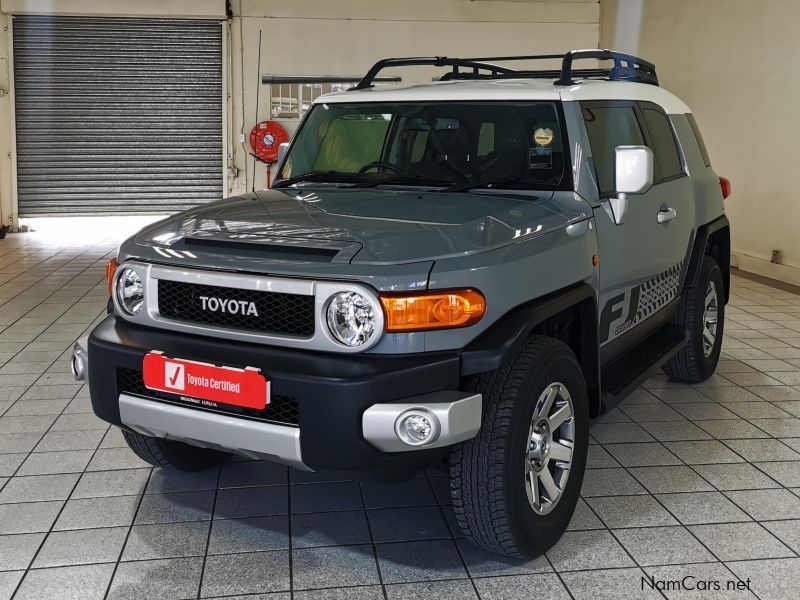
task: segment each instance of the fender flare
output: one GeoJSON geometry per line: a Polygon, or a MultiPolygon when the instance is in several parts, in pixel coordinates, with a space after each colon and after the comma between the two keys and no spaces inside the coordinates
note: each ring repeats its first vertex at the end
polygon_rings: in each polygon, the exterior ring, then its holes
{"type": "Polygon", "coordinates": [[[713,239],[719,250],[719,255],[713,255],[717,260],[723,276],[725,290],[725,304],[728,302],[730,290],[730,225],[727,217],[723,215],[709,223],[699,226],[692,246],[691,253],[684,282],[684,288],[697,286],[702,259],[708,252],[709,242],[713,239]]]}

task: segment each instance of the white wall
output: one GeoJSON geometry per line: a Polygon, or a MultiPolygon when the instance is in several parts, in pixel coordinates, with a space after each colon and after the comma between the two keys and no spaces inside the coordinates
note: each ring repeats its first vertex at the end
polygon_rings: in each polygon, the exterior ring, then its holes
{"type": "Polygon", "coordinates": [[[655,63],[661,84],[687,102],[697,117],[716,172],[732,180],[733,194],[725,204],[731,222],[734,260],[741,268],[800,284],[800,242],[798,238],[800,211],[795,176],[800,166],[797,144],[800,139],[800,79],[796,74],[800,59],[798,32],[800,2],[795,0],[603,0],[601,44],[636,53],[655,63]],[[769,264],[772,249],[782,250],[784,266],[769,264]],[[641,23],[629,16],[641,8],[641,23]]]}

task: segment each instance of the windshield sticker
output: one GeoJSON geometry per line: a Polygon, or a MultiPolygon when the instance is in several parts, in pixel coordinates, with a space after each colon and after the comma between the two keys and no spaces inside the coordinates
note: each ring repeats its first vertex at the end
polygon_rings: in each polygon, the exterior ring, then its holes
{"type": "Polygon", "coordinates": [[[529,148],[529,169],[552,169],[552,152],[551,148],[543,146],[529,148]]]}
{"type": "Polygon", "coordinates": [[[535,130],[533,138],[536,145],[539,146],[549,146],[553,141],[554,137],[553,130],[549,128],[539,128],[535,130]]]}

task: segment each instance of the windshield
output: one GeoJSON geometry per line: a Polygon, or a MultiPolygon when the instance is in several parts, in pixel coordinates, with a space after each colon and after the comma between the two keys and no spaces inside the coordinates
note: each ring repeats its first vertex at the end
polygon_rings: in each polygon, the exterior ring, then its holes
{"type": "Polygon", "coordinates": [[[556,189],[565,184],[568,162],[563,129],[556,102],[454,102],[402,103],[336,103],[315,105],[304,122],[278,175],[277,187],[303,181],[349,183],[365,186],[386,184],[440,186],[447,188],[496,187],[527,189],[556,189]]]}

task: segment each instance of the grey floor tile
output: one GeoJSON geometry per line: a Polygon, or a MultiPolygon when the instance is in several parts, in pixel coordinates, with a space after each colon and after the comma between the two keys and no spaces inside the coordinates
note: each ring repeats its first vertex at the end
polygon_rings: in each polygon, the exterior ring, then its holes
{"type": "Polygon", "coordinates": [[[573,531],[595,529],[601,529],[605,527],[597,515],[593,512],[584,499],[579,498],[573,515],[567,529],[573,531]]]}
{"type": "Polygon", "coordinates": [[[187,521],[210,520],[212,516],[212,510],[214,502],[214,491],[204,491],[202,492],[181,492],[162,494],[144,494],[136,518],[136,524],[170,523],[187,521]]]}
{"type": "Polygon", "coordinates": [[[0,493],[0,504],[26,502],[50,501],[55,500],[66,500],[78,480],[79,474],[62,474],[58,475],[44,475],[20,477],[12,477],[0,493]]]}
{"type": "Polygon", "coordinates": [[[82,473],[88,464],[93,452],[92,450],[76,450],[72,451],[44,452],[35,452],[30,454],[18,471],[17,475],[42,475],[68,473],[82,473]]]}
{"type": "Polygon", "coordinates": [[[106,527],[129,526],[133,521],[140,498],[136,496],[121,496],[115,497],[68,500],[54,527],[55,530],[84,529],[98,527],[106,527]]]}
{"type": "Polygon", "coordinates": [[[729,561],[787,557],[793,556],[793,552],[765,529],[759,523],[730,523],[689,526],[690,531],[719,559],[723,561],[729,561]]]}
{"type": "Polygon", "coordinates": [[[102,600],[104,596],[114,568],[114,564],[104,564],[100,565],[90,565],[31,570],[27,572],[14,598],[20,600],[102,600]]]}
{"type": "Polygon", "coordinates": [[[220,487],[240,487],[253,486],[286,484],[288,481],[287,468],[277,464],[261,461],[256,462],[234,462],[223,465],[220,480],[220,487]]]}
{"type": "Polygon", "coordinates": [[[28,568],[36,553],[45,537],[46,533],[35,533],[31,534],[0,535],[0,571],[23,570],[28,568]]]}
{"type": "Polygon", "coordinates": [[[625,404],[620,407],[623,412],[635,422],[648,421],[681,421],[685,418],[681,414],[668,405],[661,402],[656,399],[656,402],[643,404],[625,404]]]}
{"type": "Polygon", "coordinates": [[[632,468],[628,470],[649,492],[654,494],[663,493],[688,492],[713,491],[713,487],[690,467],[682,466],[664,466],[632,468]]]}
{"type": "Polygon", "coordinates": [[[674,564],[692,562],[706,562],[715,560],[714,556],[706,550],[702,544],[685,528],[680,526],[667,527],[628,529],[614,530],[614,535],[639,565],[644,566],[674,564]]]}
{"type": "Polygon", "coordinates": [[[786,545],[796,553],[800,553],[800,520],[793,519],[782,521],[772,521],[763,523],[763,526],[779,539],[786,545]]]}
{"type": "Polygon", "coordinates": [[[182,472],[173,470],[159,469],[154,469],[147,485],[147,493],[157,493],[180,492],[211,490],[216,489],[219,476],[219,468],[215,468],[197,472],[182,472]]]}
{"type": "Polygon", "coordinates": [[[780,408],[779,405],[763,401],[759,402],[739,402],[726,404],[726,407],[740,417],[745,419],[760,418],[785,418],[791,415],[780,408]]]}
{"type": "Polygon", "coordinates": [[[33,433],[5,433],[0,436],[0,453],[27,453],[33,450],[33,449],[41,438],[41,434],[33,433]]]}
{"type": "Polygon", "coordinates": [[[605,447],[608,452],[624,467],[658,466],[665,465],[678,465],[682,462],[662,444],[657,443],[644,443],[612,444],[605,447]]]}
{"type": "Polygon", "coordinates": [[[751,422],[759,428],[776,437],[800,437],[800,419],[793,417],[792,418],[770,419],[751,419],[751,422]]]}
{"type": "MultiPolygon", "coordinates": [[[[328,588],[316,590],[295,591],[292,595],[295,600],[386,600],[381,586],[374,585],[370,586],[363,586],[339,588],[328,588]]],[[[268,596],[249,596],[239,598],[235,600],[290,600],[288,593],[285,598],[280,594],[272,594],[268,596]]]]}
{"type": "Polygon", "coordinates": [[[454,598],[461,600],[479,600],[474,588],[472,582],[459,580],[457,581],[430,581],[419,583],[390,585],[386,587],[387,596],[388,600],[450,600],[454,598]]]}
{"type": "Polygon", "coordinates": [[[678,524],[672,515],[659,504],[653,496],[647,495],[633,496],[609,497],[590,498],[586,500],[594,511],[605,523],[609,528],[634,527],[654,527],[678,524]]]}
{"type": "Polygon", "coordinates": [[[635,423],[599,423],[590,427],[590,433],[592,437],[602,444],[641,442],[651,442],[655,440],[648,433],[635,423]]]}
{"type": "Polygon", "coordinates": [[[384,583],[396,583],[467,578],[467,574],[453,541],[449,540],[409,542],[382,544],[376,546],[377,555],[384,583]]]}
{"type": "MultiPolygon", "coordinates": [[[[426,478],[422,477],[416,477],[408,481],[400,484],[370,483],[361,484],[366,508],[388,508],[414,506],[436,505],[436,499],[433,494],[426,478]]],[[[446,478],[442,479],[447,483],[446,478]]]]}
{"type": "Polygon", "coordinates": [[[256,552],[289,548],[289,537],[288,516],[274,516],[270,517],[255,517],[239,519],[215,520],[212,526],[208,549],[208,554],[222,554],[256,552]]]}
{"type": "Polygon", "coordinates": [[[128,532],[128,527],[117,527],[53,532],[49,534],[44,544],[39,552],[33,565],[34,568],[64,566],[99,563],[116,562],[119,557],[128,532]]]}
{"type": "Polygon", "coordinates": [[[417,507],[382,509],[373,509],[367,511],[373,538],[375,542],[391,542],[412,541],[449,538],[450,534],[441,511],[437,505],[432,507],[417,507]]]}
{"type": "Polygon", "coordinates": [[[711,439],[711,435],[701,429],[696,425],[687,420],[682,421],[668,422],[643,422],[639,424],[657,440],[662,442],[695,440],[706,440],[711,439]]]}
{"type": "Polygon", "coordinates": [[[727,497],[733,501],[752,517],[756,520],[760,521],[786,519],[800,519],[800,498],[785,489],[766,489],[762,490],[732,491],[726,493],[727,497]]]}
{"type": "Polygon", "coordinates": [[[620,467],[619,463],[599,444],[590,444],[588,448],[587,463],[587,469],[595,469],[615,467],[620,467]]]}
{"type": "Polygon", "coordinates": [[[541,574],[537,575],[525,575],[484,578],[475,580],[475,584],[482,600],[529,600],[531,596],[531,590],[536,590],[536,594],[549,600],[569,600],[570,596],[557,576],[553,574],[541,574]]]}
{"type": "Polygon", "coordinates": [[[646,600],[663,598],[658,591],[647,588],[642,589],[641,580],[644,574],[640,568],[623,568],[602,570],[569,572],[563,573],[561,577],[575,600],[646,600]]]}
{"type": "Polygon", "coordinates": [[[52,502],[41,502],[0,505],[0,535],[5,534],[28,533],[47,532],[55,521],[63,505],[63,501],[56,501],[52,502]]]}
{"type": "Polygon", "coordinates": [[[83,474],[80,479],[72,494],[71,498],[89,498],[110,496],[139,495],[144,491],[151,469],[129,469],[117,471],[102,471],[83,474]]]}
{"type": "Polygon", "coordinates": [[[641,494],[645,494],[646,490],[625,469],[619,468],[612,468],[608,469],[590,469],[585,472],[581,493],[585,497],[641,494]]]}
{"type": "Polygon", "coordinates": [[[201,556],[205,554],[208,540],[210,521],[144,525],[136,525],[131,528],[129,537],[122,555],[122,560],[127,561],[201,556]]]}
{"type": "Polygon", "coordinates": [[[800,461],[794,461],[790,462],[777,462],[755,463],[757,467],[784,486],[791,487],[800,487],[800,461]]]}
{"type": "Polygon", "coordinates": [[[741,419],[728,419],[724,420],[718,420],[698,421],[698,426],[715,438],[721,440],[745,439],[760,438],[768,438],[769,435],[748,421],[741,419]]]}
{"type": "Polygon", "coordinates": [[[35,452],[45,452],[79,450],[93,450],[97,448],[103,436],[103,430],[90,430],[77,435],[73,432],[53,431],[48,432],[44,435],[36,446],[35,452]]]}
{"type": "Polygon", "coordinates": [[[725,523],[749,521],[751,518],[720,492],[698,492],[693,493],[659,494],[657,498],[682,524],[687,525],[692,524],[725,523]]]}
{"type": "Polygon", "coordinates": [[[344,546],[296,549],[292,551],[293,579],[295,589],[331,588],[344,586],[369,585],[380,583],[372,546],[368,545],[357,545],[355,546],[344,546]]]}
{"type": "Polygon", "coordinates": [[[354,482],[336,482],[334,483],[304,484],[291,486],[291,509],[293,513],[327,512],[341,510],[351,510],[364,508],[359,484],[354,482]]]}
{"type": "Polygon", "coordinates": [[[292,515],[292,543],[294,548],[301,548],[325,546],[353,545],[370,543],[370,535],[365,511],[340,511],[328,513],[312,513],[292,515]]]}
{"type": "Polygon", "coordinates": [[[10,600],[20,581],[25,574],[25,571],[6,571],[4,572],[0,572],[0,600],[10,600]]]}
{"type": "Polygon", "coordinates": [[[199,590],[203,562],[201,558],[177,558],[173,559],[121,563],[114,576],[108,596],[108,600],[171,600],[181,598],[195,598],[199,590]]]}
{"type": "Polygon", "coordinates": [[[23,453],[19,453],[15,454],[0,454],[0,477],[11,477],[17,470],[27,457],[27,454],[23,453]]]}
{"type": "Polygon", "coordinates": [[[710,441],[687,441],[665,442],[666,446],[676,455],[686,463],[691,465],[706,464],[714,464],[744,462],[742,458],[718,441],[714,440],[710,441]]]}
{"type": "Polygon", "coordinates": [[[703,402],[695,403],[691,402],[675,404],[674,406],[675,410],[688,419],[693,421],[719,419],[731,419],[737,416],[727,408],[706,398],[703,402]]]}
{"type": "Polygon", "coordinates": [[[788,446],[775,439],[741,439],[739,440],[726,440],[724,443],[738,454],[752,462],[773,461],[783,461],[800,460],[800,455],[788,446]]]}
{"type": "Polygon", "coordinates": [[[201,597],[211,597],[220,595],[253,594],[287,590],[290,586],[288,551],[280,551],[231,555],[209,556],[206,561],[201,591],[201,597]]]}
{"type": "Polygon", "coordinates": [[[768,489],[780,487],[778,483],[749,463],[738,463],[734,464],[704,465],[694,466],[695,470],[715,487],[720,490],[768,489]]]}
{"type": "Polygon", "coordinates": [[[560,572],[565,571],[628,567],[635,565],[623,548],[609,532],[604,530],[598,531],[581,531],[565,533],[556,545],[547,552],[547,556],[555,569],[560,572]]]}
{"type": "Polygon", "coordinates": [[[288,495],[287,486],[269,486],[265,487],[222,489],[218,491],[214,514],[214,519],[235,518],[257,516],[264,516],[288,514],[288,495]]]}
{"type": "Polygon", "coordinates": [[[800,587],[800,558],[791,558],[781,560],[761,560],[729,563],[728,567],[741,579],[750,579],[753,592],[763,599],[776,600],[797,600],[797,591],[800,587]]]}
{"type": "Polygon", "coordinates": [[[150,465],[138,457],[128,448],[102,448],[97,450],[87,468],[86,471],[101,471],[125,469],[137,469],[150,467],[150,465]]]}

